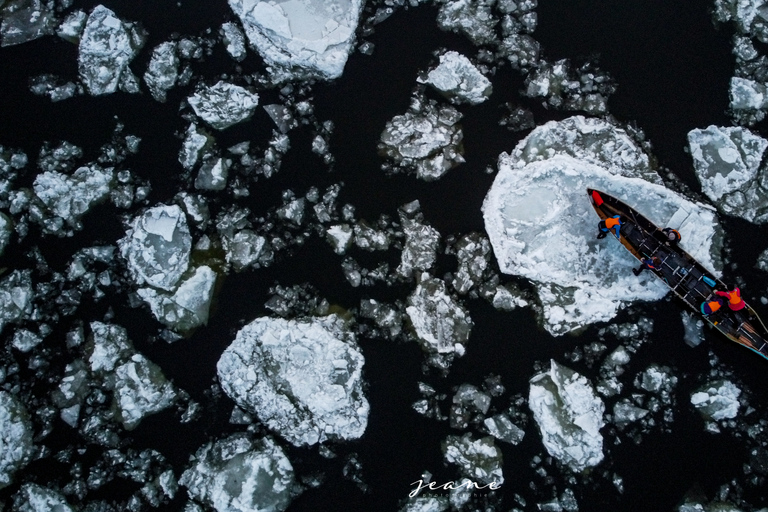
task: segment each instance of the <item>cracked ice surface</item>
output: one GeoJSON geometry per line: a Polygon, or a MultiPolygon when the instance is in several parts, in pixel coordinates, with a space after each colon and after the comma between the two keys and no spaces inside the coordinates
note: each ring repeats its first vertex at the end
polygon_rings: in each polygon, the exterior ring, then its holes
{"type": "Polygon", "coordinates": [[[429,72],[426,78],[417,80],[423,83],[427,83],[450,98],[455,103],[467,103],[471,105],[476,105],[486,101],[492,92],[491,82],[477,69],[467,57],[455,51],[450,51],[440,56],[440,62],[438,66],[429,72]]]}
{"type": "Polygon", "coordinates": [[[364,360],[353,335],[339,316],[330,315],[326,317],[302,320],[289,320],[278,318],[258,318],[239,331],[233,343],[224,352],[216,365],[223,390],[242,408],[257,415],[262,422],[296,446],[311,445],[328,440],[358,439],[363,434],[367,424],[369,405],[362,391],[362,369],[364,360]]]}
{"type": "Polygon", "coordinates": [[[604,425],[603,415],[605,407],[587,378],[552,360],[550,370],[534,376],[530,381],[529,404],[541,433],[543,443],[548,453],[577,472],[596,465],[603,460],[603,438],[599,431],[604,425]]]}
{"type": "Polygon", "coordinates": [[[0,489],[8,486],[12,481],[14,473],[30,461],[34,451],[32,426],[25,408],[14,395],[4,390],[0,390],[0,489]]]}
{"type": "Polygon", "coordinates": [[[188,269],[192,240],[184,213],[177,205],[159,205],[148,210],[134,219],[124,238],[118,241],[121,254],[127,261],[130,272],[137,284],[144,284],[170,291],[175,287],[182,275],[188,269]]]}
{"type": "Polygon", "coordinates": [[[586,194],[587,186],[598,189],[620,198],[661,227],[670,226],[681,231],[683,248],[709,269],[719,269],[719,229],[713,209],[690,201],[656,183],[660,180],[650,169],[647,158],[624,131],[601,120],[577,116],[559,122],[551,122],[536,129],[518,145],[512,155],[504,153],[499,158],[499,172],[483,204],[485,226],[502,272],[529,278],[536,286],[542,307],[544,326],[551,334],[558,335],[592,323],[611,320],[622,305],[637,300],[659,300],[669,289],[652,275],[636,277],[629,271],[638,261],[612,239],[595,240],[598,219],[586,194]]]}
{"type": "Polygon", "coordinates": [[[79,45],[78,67],[80,76],[89,93],[93,95],[103,95],[115,92],[119,86],[127,92],[139,92],[138,81],[129,68],[130,63],[144,44],[145,35],[133,24],[121,21],[114,12],[100,4],[89,15],[79,45]]]}
{"type": "Polygon", "coordinates": [[[241,122],[251,117],[258,104],[258,95],[250,92],[245,88],[219,80],[214,86],[202,86],[187,100],[197,115],[215,129],[222,130],[241,122]]]}
{"type": "Polygon", "coordinates": [[[280,512],[286,509],[294,496],[298,491],[295,483],[293,467],[281,448],[272,439],[251,440],[244,434],[235,434],[227,438],[206,445],[198,450],[194,459],[194,465],[185,471],[178,482],[187,488],[190,497],[212,507],[218,512],[280,512]]]}
{"type": "Polygon", "coordinates": [[[755,223],[768,223],[768,175],[765,168],[760,165],[768,144],[768,140],[754,134],[746,128],[709,126],[705,129],[695,129],[687,134],[694,166],[703,191],[717,206],[724,213],[738,216],[755,223]]]}
{"type": "Polygon", "coordinates": [[[362,0],[282,0],[270,2],[259,2],[252,0],[229,0],[229,4],[235,14],[240,18],[249,41],[266,61],[275,80],[315,78],[334,79],[341,75],[354,41],[355,33],[363,4],[362,0]]]}

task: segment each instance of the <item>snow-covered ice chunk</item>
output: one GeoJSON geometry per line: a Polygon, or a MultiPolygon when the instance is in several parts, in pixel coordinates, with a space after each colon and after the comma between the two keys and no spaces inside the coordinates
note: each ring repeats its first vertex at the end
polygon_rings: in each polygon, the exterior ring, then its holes
{"type": "Polygon", "coordinates": [[[410,319],[416,334],[423,347],[430,352],[463,354],[463,345],[468,340],[473,324],[468,312],[461,304],[448,293],[444,282],[425,273],[420,275],[418,284],[415,291],[409,296],[406,311],[410,319]]]}
{"type": "Polygon", "coordinates": [[[418,178],[431,181],[441,178],[446,172],[464,161],[462,151],[463,132],[459,124],[462,115],[451,106],[438,107],[435,101],[422,101],[416,98],[407,112],[388,121],[381,135],[378,147],[379,153],[391,159],[395,166],[408,170],[414,169],[418,178]]]}
{"type": "Polygon", "coordinates": [[[176,397],[176,392],[172,384],[167,381],[160,368],[140,354],[134,354],[129,360],[115,369],[115,401],[124,426],[129,430],[135,428],[144,417],[158,412],[172,405],[176,397]]]}
{"type": "Polygon", "coordinates": [[[678,380],[669,367],[652,364],[645,371],[638,375],[636,382],[637,387],[652,393],[658,393],[669,392],[676,385],[678,380]]]}
{"type": "Polygon", "coordinates": [[[484,424],[489,434],[490,434],[497,439],[515,445],[521,442],[525,433],[522,429],[515,425],[506,414],[499,414],[484,420],[484,424]]]}
{"type": "Polygon", "coordinates": [[[55,25],[55,17],[51,8],[53,3],[40,0],[11,0],[4,6],[4,2],[0,2],[0,17],[3,21],[0,25],[0,46],[4,47],[24,43],[52,33],[55,25]]]}
{"type": "Polygon", "coordinates": [[[0,390],[0,488],[7,487],[12,481],[15,472],[30,462],[34,451],[32,426],[28,413],[20,401],[12,394],[4,390],[0,390]]]}
{"type": "Polygon", "coordinates": [[[124,238],[118,241],[121,254],[127,261],[131,274],[138,285],[144,284],[170,291],[174,289],[179,280],[188,267],[192,240],[184,213],[178,205],[160,205],[149,209],[134,219],[124,238]]]}
{"type": "Polygon", "coordinates": [[[109,195],[115,180],[114,172],[112,168],[103,169],[97,165],[82,166],[70,175],[52,171],[39,174],[34,181],[33,188],[36,195],[55,218],[61,219],[43,223],[48,231],[60,233],[58,228],[62,220],[75,229],[79,229],[82,216],[94,205],[105,200],[109,195]]]}
{"type": "Polygon", "coordinates": [[[82,10],[77,10],[70,13],[60,24],[56,32],[59,37],[69,42],[77,44],[84,29],[88,16],[86,12],[82,10]]]}
{"type": "Polygon", "coordinates": [[[228,0],[233,11],[240,19],[249,41],[266,62],[275,81],[310,78],[333,79],[341,75],[354,41],[355,33],[363,5],[362,0],[287,0],[276,2],[255,2],[251,0],[228,0]]]}
{"type": "Polygon", "coordinates": [[[461,437],[455,436],[448,436],[442,443],[442,448],[445,460],[458,466],[461,473],[468,478],[486,484],[494,483],[499,487],[504,481],[502,466],[502,451],[494,445],[494,437],[488,436],[475,440],[470,432],[461,437]]]}
{"type": "Polygon", "coordinates": [[[227,438],[205,445],[196,452],[193,465],[182,474],[178,483],[186,487],[190,497],[220,512],[281,512],[287,508],[294,496],[300,492],[295,481],[293,467],[281,448],[270,438],[252,440],[244,434],[235,434],[227,438]]]}
{"type": "Polygon", "coordinates": [[[450,509],[451,504],[448,497],[444,496],[419,496],[407,500],[404,506],[398,512],[444,512],[450,509]]]}
{"type": "Polygon", "coordinates": [[[402,210],[400,214],[402,227],[406,238],[401,257],[401,262],[397,269],[397,273],[405,277],[410,277],[414,271],[426,271],[431,269],[436,260],[440,236],[439,232],[427,224],[423,222],[423,216],[419,214],[410,219],[402,210]]]}
{"type": "Polygon", "coordinates": [[[765,109],[768,108],[768,88],[765,84],[747,78],[737,77],[731,77],[729,93],[730,99],[730,107],[733,112],[734,116],[740,123],[751,125],[764,119],[765,115],[765,109]]]}
{"type": "Polygon", "coordinates": [[[684,329],[684,339],[685,343],[692,347],[698,346],[704,340],[704,332],[703,334],[704,323],[702,319],[695,315],[687,311],[683,311],[681,314],[682,321],[684,329]]]}
{"type": "Polygon", "coordinates": [[[428,73],[426,77],[417,79],[419,82],[428,84],[444,94],[454,103],[467,103],[471,105],[476,105],[486,101],[492,92],[492,84],[482,73],[466,56],[454,51],[450,51],[440,56],[440,64],[428,73]]]}
{"type": "Polygon", "coordinates": [[[183,280],[176,290],[172,294],[158,291],[152,288],[142,288],[137,291],[138,295],[149,304],[153,314],[160,322],[173,329],[182,332],[190,330],[207,323],[216,277],[215,272],[207,266],[196,267],[194,274],[183,280]]]}
{"type": "Polygon", "coordinates": [[[165,102],[167,91],[174,87],[179,76],[179,69],[180,61],[177,55],[176,49],[178,43],[171,41],[158,45],[153,51],[144,79],[154,99],[161,102],[165,102]]]}
{"type": "Polygon", "coordinates": [[[31,279],[31,272],[28,270],[15,270],[0,280],[0,332],[2,332],[5,326],[10,323],[14,323],[23,319],[32,313],[33,305],[34,292],[31,279]]]}
{"type": "Polygon", "coordinates": [[[695,391],[691,396],[691,402],[704,418],[712,420],[718,420],[735,418],[738,413],[740,405],[739,398],[741,391],[736,385],[729,381],[725,380],[718,380],[709,383],[695,391]]]}
{"type": "Polygon", "coordinates": [[[92,338],[89,342],[87,351],[89,355],[88,361],[93,372],[113,372],[120,362],[127,360],[134,351],[134,347],[128,337],[126,329],[118,325],[104,323],[95,321],[90,324],[92,332],[92,338]]]}
{"type": "Polygon", "coordinates": [[[530,381],[529,404],[542,436],[543,443],[548,453],[577,472],[596,465],[603,460],[603,438],[599,431],[604,425],[603,415],[605,407],[587,378],[551,360],[551,370],[535,375],[530,381]]]}
{"type": "Polygon", "coordinates": [[[344,254],[351,245],[353,236],[353,228],[347,224],[339,224],[337,225],[333,225],[326,230],[326,237],[329,242],[337,254],[344,254]]]}
{"type": "Polygon", "coordinates": [[[67,501],[63,495],[53,490],[34,483],[25,483],[14,496],[13,500],[14,506],[14,510],[18,512],[74,512],[75,510],[67,501]]]}
{"type": "Polygon", "coordinates": [[[442,3],[437,19],[440,28],[446,30],[464,34],[476,45],[492,44],[496,41],[495,27],[499,20],[493,15],[492,9],[496,0],[450,0],[442,3]]]}
{"type": "Polygon", "coordinates": [[[17,329],[14,335],[11,344],[18,350],[22,352],[28,352],[41,343],[42,343],[43,339],[40,335],[26,329],[17,329]]]}
{"type": "Polygon", "coordinates": [[[627,399],[624,399],[614,404],[613,411],[613,421],[617,426],[622,427],[639,420],[646,416],[650,412],[647,410],[636,406],[627,399]]]}
{"type": "Polygon", "coordinates": [[[203,153],[203,150],[208,146],[212,145],[213,139],[207,132],[192,122],[187,130],[185,139],[179,154],[179,161],[185,169],[192,170],[195,166],[203,153]]]}
{"type": "Polygon", "coordinates": [[[1,257],[10,240],[12,234],[13,228],[13,224],[11,219],[4,213],[0,212],[0,255],[1,257]]]}
{"type": "Polygon", "coordinates": [[[259,262],[266,252],[265,250],[266,240],[263,236],[257,234],[251,230],[246,229],[236,232],[233,236],[223,238],[223,245],[226,252],[226,261],[233,266],[235,271],[239,271],[244,269],[259,262]]]}
{"type": "Polygon", "coordinates": [[[652,174],[647,158],[626,133],[602,120],[573,117],[560,122],[551,122],[536,129],[518,145],[512,155],[504,153],[499,158],[499,172],[483,204],[485,226],[502,272],[528,278],[536,284],[546,329],[556,335],[591,323],[610,320],[623,304],[637,300],[657,300],[667,294],[668,288],[652,276],[637,278],[629,271],[638,262],[613,240],[596,240],[598,218],[586,194],[587,187],[598,189],[622,199],[660,226],[671,226],[682,233],[682,246],[707,268],[718,270],[721,235],[714,211],[704,205],[693,203],[660,185],[648,181],[652,174]]]}
{"type": "Polygon", "coordinates": [[[201,166],[194,184],[196,189],[205,190],[220,191],[226,187],[229,169],[231,164],[231,160],[219,157],[207,159],[201,166]]]}
{"type": "Polygon", "coordinates": [[[132,23],[124,22],[116,17],[115,13],[102,5],[97,5],[88,17],[79,45],[78,66],[80,77],[91,95],[103,95],[115,92],[119,86],[127,92],[138,92],[138,81],[128,66],[145,42],[145,33],[132,23]]]}
{"type": "Polygon", "coordinates": [[[224,81],[220,81],[212,86],[202,85],[198,87],[195,93],[187,99],[189,103],[197,115],[215,129],[222,130],[241,122],[251,117],[258,104],[258,94],[253,93],[242,87],[224,81]]]}
{"type": "Polygon", "coordinates": [[[226,22],[221,25],[220,31],[223,41],[226,46],[226,50],[233,59],[237,61],[241,61],[245,58],[246,54],[245,36],[238,26],[232,22],[226,22]]]}
{"type": "Polygon", "coordinates": [[[760,165],[768,144],[767,140],[742,127],[724,127],[710,126],[705,129],[695,129],[688,133],[688,139],[694,166],[703,191],[718,207],[724,213],[737,216],[752,222],[761,223],[768,222],[768,192],[764,187],[768,186],[768,173],[760,165]]]}
{"type": "Polygon", "coordinates": [[[364,360],[353,335],[339,316],[331,315],[325,317],[300,320],[287,320],[279,318],[258,318],[240,330],[232,344],[225,350],[217,364],[218,373],[223,390],[242,408],[257,415],[262,422],[296,446],[310,445],[329,440],[355,439],[361,437],[367,425],[369,405],[362,391],[362,369],[364,360]]]}
{"type": "Polygon", "coordinates": [[[490,272],[491,245],[487,238],[477,233],[471,233],[461,237],[455,246],[458,263],[458,267],[455,273],[452,281],[452,285],[458,294],[466,294],[472,289],[479,288],[490,272]]]}

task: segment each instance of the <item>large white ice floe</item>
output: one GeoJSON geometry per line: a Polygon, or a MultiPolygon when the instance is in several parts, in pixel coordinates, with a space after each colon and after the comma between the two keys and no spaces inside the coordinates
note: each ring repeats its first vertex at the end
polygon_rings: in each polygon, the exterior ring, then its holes
{"type": "Polygon", "coordinates": [[[548,453],[577,472],[596,465],[603,460],[603,438],[599,431],[604,425],[603,415],[605,407],[603,402],[596,394],[592,385],[587,378],[559,364],[552,360],[550,369],[535,376],[530,380],[529,404],[542,436],[543,443],[548,453]]]}
{"type": "Polygon", "coordinates": [[[278,318],[258,318],[241,329],[233,342],[223,353],[217,364],[218,375],[223,389],[240,407],[254,414],[270,428],[295,445],[311,445],[328,440],[347,440],[361,438],[367,425],[369,405],[363,393],[362,369],[364,361],[353,334],[348,329],[344,320],[336,314],[318,318],[289,320],[278,318]]]}
{"type": "Polygon", "coordinates": [[[450,51],[440,56],[438,66],[430,71],[425,77],[417,79],[419,82],[428,84],[444,94],[454,103],[467,103],[473,105],[479,104],[487,100],[492,92],[492,84],[482,73],[466,56],[454,51],[450,51]]]}
{"type": "Polygon", "coordinates": [[[121,254],[127,261],[130,272],[137,285],[145,284],[168,291],[173,290],[188,267],[191,250],[192,240],[184,213],[178,205],[160,205],[149,209],[134,219],[124,238],[118,241],[121,254]]]}
{"type": "Polygon", "coordinates": [[[738,413],[740,405],[739,398],[741,391],[738,387],[731,382],[726,380],[718,380],[709,383],[701,387],[692,394],[690,399],[692,404],[701,414],[704,418],[712,420],[718,420],[735,418],[738,413]]]}
{"type": "Polygon", "coordinates": [[[20,401],[12,394],[4,390],[0,390],[0,488],[7,487],[12,481],[15,472],[30,462],[34,449],[32,435],[33,435],[32,426],[28,413],[20,401]]]}
{"type": "Polygon", "coordinates": [[[270,437],[254,441],[244,434],[235,434],[227,438],[203,446],[196,452],[193,465],[182,474],[179,483],[186,487],[191,498],[219,512],[281,512],[287,508],[294,496],[298,494],[299,488],[295,481],[293,467],[281,448],[270,437]]]}
{"type": "Polygon", "coordinates": [[[224,81],[220,81],[212,86],[203,85],[197,88],[196,92],[187,99],[197,115],[215,129],[222,130],[241,122],[251,117],[258,104],[258,95],[242,87],[224,81]]]}
{"type": "Polygon", "coordinates": [[[768,222],[768,174],[761,163],[768,144],[767,140],[742,127],[724,127],[710,126],[705,129],[695,129],[687,134],[694,166],[703,191],[717,206],[724,213],[740,217],[752,222],[761,223],[768,222]]]}
{"type": "Polygon", "coordinates": [[[363,5],[362,0],[281,0],[275,1],[229,0],[229,5],[241,21],[250,44],[257,50],[269,67],[275,81],[310,78],[333,79],[341,75],[354,41],[356,29],[363,5]]]}
{"type": "Polygon", "coordinates": [[[128,66],[144,44],[146,35],[135,24],[121,21],[115,13],[102,5],[97,5],[89,16],[79,44],[78,66],[80,77],[89,93],[93,95],[102,95],[115,92],[118,87],[127,92],[139,92],[138,80],[128,66]]]}
{"type": "Polygon", "coordinates": [[[504,153],[499,157],[499,172],[483,204],[485,226],[502,272],[528,278],[536,285],[546,330],[557,335],[595,322],[611,320],[622,305],[637,300],[657,300],[668,292],[667,286],[649,274],[635,278],[630,269],[639,262],[612,238],[596,240],[598,218],[585,191],[589,186],[621,199],[661,227],[670,226],[682,233],[681,246],[705,266],[716,272],[719,266],[719,227],[713,209],[690,201],[659,184],[660,178],[651,170],[648,158],[625,131],[602,120],[576,116],[560,122],[550,122],[536,129],[520,143],[511,155],[504,153]]]}

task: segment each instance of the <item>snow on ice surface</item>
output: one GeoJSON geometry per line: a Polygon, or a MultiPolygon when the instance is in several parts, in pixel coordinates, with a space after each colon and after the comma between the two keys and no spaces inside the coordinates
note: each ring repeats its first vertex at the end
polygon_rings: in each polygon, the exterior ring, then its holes
{"type": "Polygon", "coordinates": [[[11,0],[6,5],[0,0],[0,17],[3,21],[0,25],[0,40],[3,47],[24,43],[52,33],[55,22],[55,18],[51,8],[51,2],[45,2],[41,0],[11,0]]]}
{"type": "Polygon", "coordinates": [[[130,272],[137,284],[144,284],[170,291],[174,289],[183,274],[188,269],[192,240],[184,213],[177,205],[160,205],[149,209],[134,219],[124,238],[118,241],[121,254],[127,261],[130,272]]]}
{"type": "Polygon", "coordinates": [[[9,242],[12,233],[13,225],[11,220],[8,216],[1,212],[0,213],[0,255],[1,257],[5,249],[9,242]]]}
{"type": "Polygon", "coordinates": [[[488,436],[474,440],[471,433],[467,433],[462,436],[448,436],[442,443],[443,454],[446,461],[458,466],[461,474],[473,480],[485,484],[495,483],[500,486],[504,481],[502,469],[502,451],[494,445],[494,437],[488,436]]]}
{"type": "Polygon", "coordinates": [[[311,78],[334,79],[341,75],[352,47],[359,18],[363,5],[362,0],[281,0],[269,2],[259,2],[252,0],[229,0],[229,4],[235,14],[240,18],[250,43],[257,50],[268,65],[275,81],[311,78]]]}
{"type": "Polygon", "coordinates": [[[551,370],[535,375],[530,382],[529,404],[541,433],[543,443],[548,453],[577,472],[599,464],[603,459],[603,438],[599,431],[604,425],[603,415],[605,407],[587,378],[551,360],[551,370]]]}
{"type": "Polygon", "coordinates": [[[89,16],[79,44],[78,68],[80,77],[91,95],[103,95],[115,92],[118,87],[127,92],[138,92],[138,81],[128,66],[144,44],[145,35],[134,24],[121,21],[114,12],[102,5],[97,5],[89,16]]]}
{"type": "Polygon", "coordinates": [[[166,95],[167,91],[174,87],[179,76],[179,69],[180,61],[177,54],[177,43],[172,41],[160,44],[153,51],[144,79],[154,99],[163,102],[166,100],[166,95]]]}
{"type": "Polygon", "coordinates": [[[32,313],[34,292],[31,279],[31,272],[28,270],[14,270],[13,272],[5,276],[0,279],[0,332],[2,332],[5,326],[10,323],[16,323],[32,313]]]}
{"type": "Polygon", "coordinates": [[[25,483],[14,496],[14,510],[18,512],[73,512],[76,510],[71,507],[63,495],[53,490],[34,483],[25,483]]]}
{"type": "Polygon", "coordinates": [[[193,465],[182,474],[179,483],[186,487],[190,497],[212,508],[218,512],[281,512],[286,509],[295,495],[299,492],[294,477],[293,467],[281,448],[270,438],[252,440],[244,434],[235,434],[229,437],[203,446],[196,452],[193,465]]]}
{"type": "Polygon", "coordinates": [[[258,318],[240,330],[234,341],[223,353],[217,364],[218,374],[223,389],[240,407],[257,415],[262,422],[296,446],[311,445],[328,440],[345,440],[361,438],[367,425],[369,405],[362,391],[362,369],[364,361],[354,337],[341,318],[335,315],[325,317],[301,320],[289,320],[278,318],[258,318]]]}
{"type": "Polygon", "coordinates": [[[258,104],[258,95],[250,92],[245,88],[219,80],[214,86],[201,85],[193,95],[188,98],[189,103],[197,115],[215,129],[222,130],[239,123],[251,117],[258,104]]]}
{"type": "Polygon", "coordinates": [[[207,323],[216,277],[215,272],[205,265],[195,269],[195,273],[182,281],[178,288],[171,294],[158,291],[152,288],[142,288],[137,291],[138,295],[149,304],[153,314],[160,322],[177,331],[184,332],[207,323]]]}
{"type": "Polygon", "coordinates": [[[714,212],[703,205],[691,202],[658,184],[659,179],[650,169],[647,156],[635,145],[624,131],[599,119],[588,119],[578,116],[559,122],[551,122],[536,129],[518,145],[512,155],[504,153],[499,158],[499,172],[483,204],[485,226],[502,272],[528,278],[536,285],[547,331],[556,335],[593,323],[610,320],[622,305],[637,300],[659,300],[669,289],[650,274],[635,277],[630,270],[638,261],[611,238],[596,240],[598,218],[585,191],[589,187],[601,190],[623,200],[661,227],[669,225],[682,233],[681,246],[706,267],[717,270],[719,263],[716,236],[719,232],[714,212]]]}
{"type": "Polygon", "coordinates": [[[20,401],[12,394],[4,390],[0,390],[0,488],[7,487],[12,481],[15,472],[24,466],[30,461],[34,451],[32,426],[26,410],[20,401]]]}
{"type": "Polygon", "coordinates": [[[140,354],[134,354],[129,360],[115,369],[115,400],[119,408],[121,419],[126,429],[134,429],[144,417],[160,411],[172,405],[176,397],[172,384],[166,380],[160,368],[140,354]]]}
{"type": "Polygon", "coordinates": [[[756,223],[768,223],[768,175],[761,163],[768,144],[767,140],[742,127],[724,127],[710,126],[705,129],[696,129],[689,132],[688,139],[694,166],[703,191],[718,207],[724,213],[737,216],[756,223]]]}
{"type": "Polygon", "coordinates": [[[467,57],[455,51],[450,51],[440,56],[440,63],[435,69],[431,70],[425,78],[420,78],[418,82],[427,83],[443,93],[456,103],[467,103],[471,105],[476,105],[486,101],[492,92],[491,82],[477,69],[467,57]]]}
{"type": "Polygon", "coordinates": [[[719,380],[707,384],[696,391],[692,394],[690,399],[695,408],[701,413],[704,418],[712,420],[718,420],[735,418],[738,413],[740,404],[738,399],[742,391],[731,382],[726,380],[719,380]]]}

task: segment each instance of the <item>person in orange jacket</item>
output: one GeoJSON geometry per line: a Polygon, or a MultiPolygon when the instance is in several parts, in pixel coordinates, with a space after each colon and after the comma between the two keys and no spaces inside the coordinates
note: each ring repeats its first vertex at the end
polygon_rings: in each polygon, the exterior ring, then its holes
{"type": "Polygon", "coordinates": [[[613,230],[616,237],[620,239],[620,231],[622,224],[627,220],[623,217],[616,214],[615,216],[604,219],[606,220],[601,220],[598,224],[599,234],[598,232],[597,238],[600,239],[605,238],[610,231],[613,230]]]}
{"type": "Polygon", "coordinates": [[[730,309],[734,311],[738,311],[742,309],[746,306],[740,295],[740,291],[738,287],[734,287],[734,289],[730,291],[715,291],[715,294],[728,299],[728,304],[730,309]]]}
{"type": "Polygon", "coordinates": [[[701,312],[705,315],[711,315],[721,309],[722,305],[722,300],[718,298],[714,298],[711,300],[705,302],[701,304],[701,312]]]}

